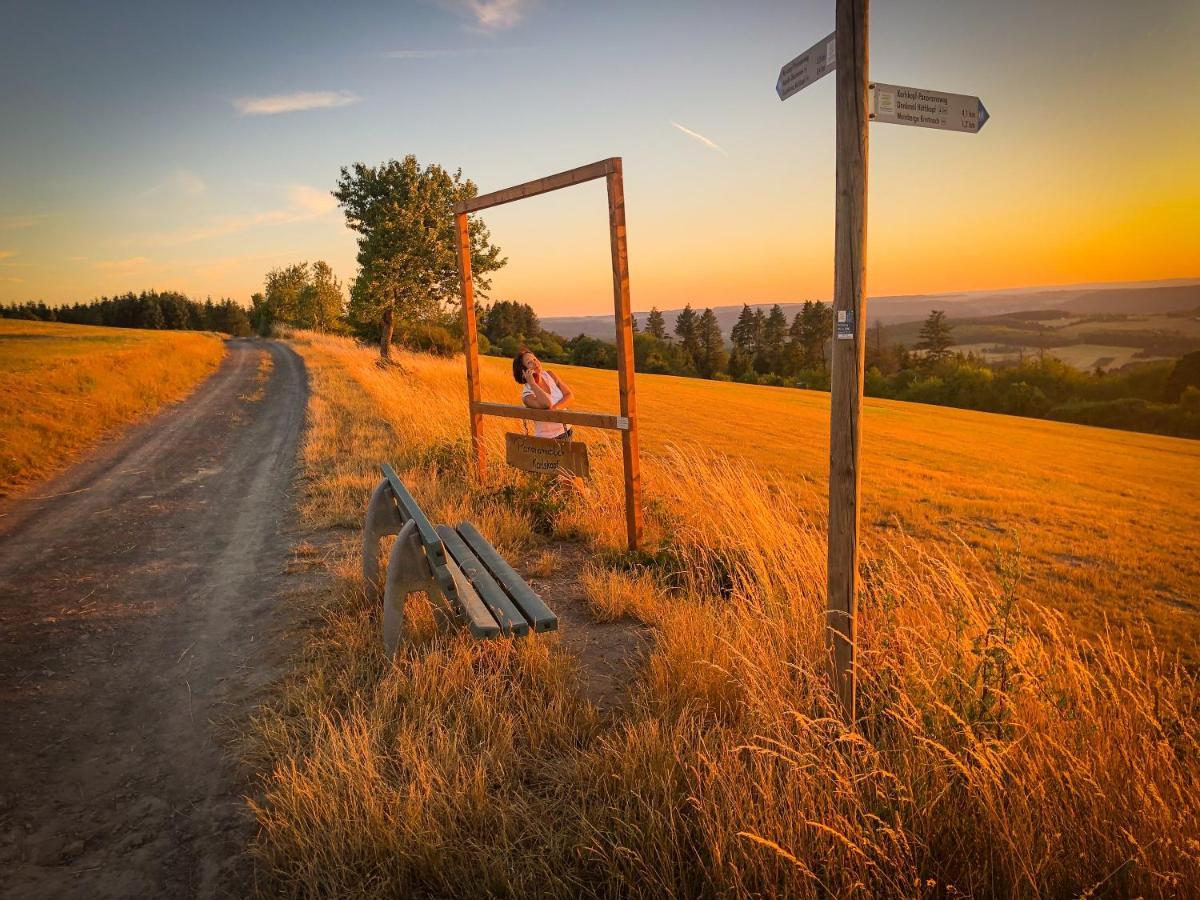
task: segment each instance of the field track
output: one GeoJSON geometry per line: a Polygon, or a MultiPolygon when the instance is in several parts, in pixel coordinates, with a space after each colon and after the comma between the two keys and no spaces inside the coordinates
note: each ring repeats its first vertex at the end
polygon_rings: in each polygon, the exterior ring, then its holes
{"type": "Polygon", "coordinates": [[[271,600],[287,559],[295,458],[307,397],[306,371],[296,354],[280,344],[233,340],[220,369],[187,400],[150,420],[56,479],[0,506],[0,721],[0,861],[5,897],[166,897],[243,895],[241,860],[249,826],[232,764],[223,759],[214,728],[244,712],[273,670],[271,600]]]}

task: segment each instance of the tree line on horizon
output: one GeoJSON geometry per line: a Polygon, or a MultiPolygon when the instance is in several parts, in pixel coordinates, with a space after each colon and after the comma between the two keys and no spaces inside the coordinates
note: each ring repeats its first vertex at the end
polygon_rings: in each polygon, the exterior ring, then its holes
{"type": "MultiPolygon", "coordinates": [[[[656,307],[651,309],[643,326],[634,318],[635,368],[640,372],[783,386],[799,380],[817,387],[828,382],[826,346],[833,315],[827,303],[808,301],[790,322],[778,304],[768,312],[745,305],[727,343],[713,309],[706,308],[698,313],[689,303],[678,315],[672,333],[668,333],[664,316],[656,307]]],[[[570,339],[544,328],[530,306],[514,301],[500,301],[480,308],[478,318],[482,352],[512,357],[524,346],[548,361],[604,368],[616,368],[616,344],[582,334],[570,339]]]]}
{"type": "Polygon", "coordinates": [[[0,318],[32,320],[71,324],[158,330],[197,330],[222,332],[235,336],[251,335],[251,324],[245,307],[231,298],[194,300],[179,292],[150,290],[137,293],[129,292],[111,297],[99,297],[85,303],[77,302],[71,305],[49,306],[43,302],[8,305],[0,305],[0,318]]]}

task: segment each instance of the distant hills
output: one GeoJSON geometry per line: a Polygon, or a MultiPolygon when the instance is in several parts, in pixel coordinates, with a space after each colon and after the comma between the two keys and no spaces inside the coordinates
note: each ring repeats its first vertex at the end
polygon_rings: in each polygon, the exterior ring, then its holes
{"type": "MultiPolygon", "coordinates": [[[[935,295],[896,296],[869,298],[867,304],[867,323],[879,321],[886,325],[924,320],[932,309],[945,309],[951,319],[985,317],[1037,310],[1059,310],[1068,315],[1149,315],[1184,312],[1200,309],[1200,282],[1186,283],[1143,283],[1121,286],[1034,289],[935,295]]],[[[614,323],[610,315],[571,317],[548,317],[541,320],[544,328],[567,337],[583,334],[607,340],[614,340],[614,323]]],[[[727,338],[742,309],[742,304],[712,307],[727,338]]],[[[673,330],[680,309],[662,310],[668,330],[673,330]]],[[[799,302],[780,302],[780,306],[790,319],[803,304],[799,302]]],[[[635,313],[640,323],[645,322],[648,311],[635,313]]],[[[750,304],[768,310],[772,304],[750,304]]]]}

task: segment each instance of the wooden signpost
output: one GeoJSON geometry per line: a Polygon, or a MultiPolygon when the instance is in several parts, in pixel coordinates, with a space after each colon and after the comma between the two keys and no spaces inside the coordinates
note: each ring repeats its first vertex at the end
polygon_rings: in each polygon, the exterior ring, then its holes
{"type": "Polygon", "coordinates": [[[511,433],[506,433],[506,460],[508,464],[526,471],[544,474],[553,474],[564,471],[578,477],[587,478],[590,472],[587,445],[581,442],[511,433]]]}
{"type": "Polygon", "coordinates": [[[860,416],[862,400],[865,341],[864,319],[868,156],[868,124],[870,120],[977,133],[989,116],[979,98],[868,82],[869,0],[836,0],[834,51],[830,59],[827,37],[783,68],[776,90],[783,101],[833,68],[836,74],[836,172],[835,251],[833,308],[835,316],[831,379],[829,497],[826,619],[830,677],[847,721],[854,721],[856,705],[856,607],[858,588],[858,536],[860,512],[860,416]],[[791,65],[791,81],[784,77],[791,65]]]}
{"type": "MultiPolygon", "coordinates": [[[[476,476],[483,481],[486,471],[482,432],[484,415],[616,430],[621,432],[627,539],[629,550],[637,550],[642,537],[643,523],[634,372],[633,341],[623,184],[622,159],[615,157],[456,203],[456,242],[462,297],[472,454],[476,476]],[[474,289],[472,280],[468,214],[601,178],[606,179],[610,228],[619,397],[619,415],[569,410],[541,410],[515,405],[481,401],[474,289]]],[[[526,442],[541,440],[509,434],[507,457],[530,461],[533,445],[526,442]],[[514,452],[513,437],[520,448],[514,452]]],[[[562,458],[571,464],[554,466],[574,471],[579,459],[577,451],[564,449],[562,458]]],[[[587,468],[586,447],[583,451],[583,469],[587,468]]],[[[556,442],[569,448],[572,442],[556,442]]]]}

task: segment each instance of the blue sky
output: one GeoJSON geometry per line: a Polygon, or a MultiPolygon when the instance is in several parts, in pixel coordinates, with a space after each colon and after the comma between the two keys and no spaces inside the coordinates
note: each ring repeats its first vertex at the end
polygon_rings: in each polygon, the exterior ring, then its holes
{"type": "MultiPolygon", "coordinates": [[[[463,170],[484,192],[615,154],[625,158],[634,306],[827,298],[832,277],[833,80],[827,78],[781,105],[773,92],[779,66],[833,28],[833,2],[648,4],[446,0],[442,2],[307,4],[5,4],[0,54],[0,300],[66,301],[149,286],[246,299],[272,266],[324,257],[347,283],[354,275],[354,243],[329,195],[340,166],[405,155],[463,170]]],[[[1143,3],[921,2],[898,0],[872,8],[872,78],[982,96],[993,118],[978,136],[881,125],[872,126],[869,291],[874,294],[997,288],[1034,284],[1195,276],[1200,183],[1194,166],[1200,119],[1190,96],[1200,84],[1200,5],[1191,0],[1143,3]]],[[[491,212],[485,218],[511,262],[496,280],[496,295],[531,301],[543,314],[603,312],[611,301],[603,186],[597,183],[491,212]]]]}

